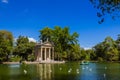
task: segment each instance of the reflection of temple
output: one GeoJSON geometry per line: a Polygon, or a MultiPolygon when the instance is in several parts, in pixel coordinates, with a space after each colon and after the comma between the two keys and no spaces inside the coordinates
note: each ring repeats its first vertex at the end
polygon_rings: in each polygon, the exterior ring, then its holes
{"type": "Polygon", "coordinates": [[[41,80],[51,80],[54,76],[54,69],[53,64],[39,64],[37,65],[37,69],[40,79],[41,80]]]}
{"type": "Polygon", "coordinates": [[[45,61],[49,61],[54,60],[54,48],[52,42],[51,44],[48,40],[42,43],[42,41],[36,45],[35,49],[35,53],[36,61],[41,61],[39,62],[45,61]]]}

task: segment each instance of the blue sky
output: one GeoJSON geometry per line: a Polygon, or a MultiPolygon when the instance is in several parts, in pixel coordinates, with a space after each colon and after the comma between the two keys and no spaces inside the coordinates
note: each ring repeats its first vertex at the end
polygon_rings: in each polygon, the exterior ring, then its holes
{"type": "Polygon", "coordinates": [[[44,27],[48,26],[51,28],[53,28],[55,26],[59,26],[63,27],[67,26],[71,29],[70,30],[71,33],[76,32],[80,34],[79,41],[80,45],[85,48],[89,48],[100,42],[104,40],[105,37],[110,36],[114,39],[116,39],[118,34],[120,34],[120,27],[119,19],[118,19],[115,21],[114,21],[108,16],[105,17],[106,19],[104,23],[102,24],[98,24],[98,22],[99,18],[95,15],[97,11],[89,1],[90,0],[0,0],[0,30],[7,30],[12,32],[15,38],[16,38],[20,35],[27,36],[35,39],[38,40],[39,32],[39,30],[43,29],[44,27]]]}

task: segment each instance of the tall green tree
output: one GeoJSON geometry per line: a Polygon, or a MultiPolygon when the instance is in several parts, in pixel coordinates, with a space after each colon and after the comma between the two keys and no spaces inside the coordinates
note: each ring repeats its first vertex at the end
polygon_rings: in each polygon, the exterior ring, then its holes
{"type": "Polygon", "coordinates": [[[117,50],[115,41],[110,37],[106,37],[104,41],[101,43],[96,45],[94,48],[97,56],[103,58],[103,60],[110,61],[117,61],[119,57],[118,56],[118,50],[117,50]]]}
{"type": "Polygon", "coordinates": [[[28,37],[20,36],[19,36],[17,40],[16,45],[14,51],[14,55],[17,55],[22,57],[22,60],[28,60],[28,56],[32,54],[34,51],[35,43],[33,42],[29,42],[29,41],[28,37]]]}
{"type": "Polygon", "coordinates": [[[86,52],[83,47],[82,49],[81,47],[80,52],[80,60],[85,60],[86,58],[86,52]]]}
{"type": "Polygon", "coordinates": [[[116,42],[119,55],[119,61],[120,59],[120,34],[119,34],[117,39],[116,42]]]}
{"type": "Polygon", "coordinates": [[[12,53],[13,45],[13,36],[11,32],[3,30],[1,30],[0,33],[0,61],[6,61],[10,58],[8,58],[10,53],[12,53]]]}
{"type": "Polygon", "coordinates": [[[87,54],[86,59],[89,60],[96,60],[96,55],[93,49],[89,49],[87,50],[86,51],[86,56],[87,54]]]}
{"type": "Polygon", "coordinates": [[[38,32],[40,32],[39,38],[40,36],[40,39],[44,40],[43,41],[43,42],[47,40],[47,39],[51,40],[52,36],[51,36],[53,33],[52,29],[51,29],[48,27],[44,28],[38,32]]]}
{"type": "Polygon", "coordinates": [[[80,60],[81,56],[81,53],[79,44],[75,44],[77,45],[71,45],[72,48],[70,50],[70,54],[68,54],[68,60],[76,61],[80,60]]]}

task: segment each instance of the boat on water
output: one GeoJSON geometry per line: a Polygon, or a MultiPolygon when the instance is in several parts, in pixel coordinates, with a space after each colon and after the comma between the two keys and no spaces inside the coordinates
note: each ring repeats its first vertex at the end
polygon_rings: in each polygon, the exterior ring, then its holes
{"type": "Polygon", "coordinates": [[[84,65],[88,65],[90,63],[87,61],[83,61],[79,64],[84,65]]]}

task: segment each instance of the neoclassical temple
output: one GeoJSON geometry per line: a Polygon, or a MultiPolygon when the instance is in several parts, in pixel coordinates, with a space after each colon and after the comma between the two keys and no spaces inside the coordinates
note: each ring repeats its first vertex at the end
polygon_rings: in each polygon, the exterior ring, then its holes
{"type": "Polygon", "coordinates": [[[49,42],[47,38],[47,41],[43,42],[41,40],[41,42],[36,44],[35,51],[35,55],[36,61],[42,62],[43,61],[54,61],[54,47],[53,43],[49,42]]]}

